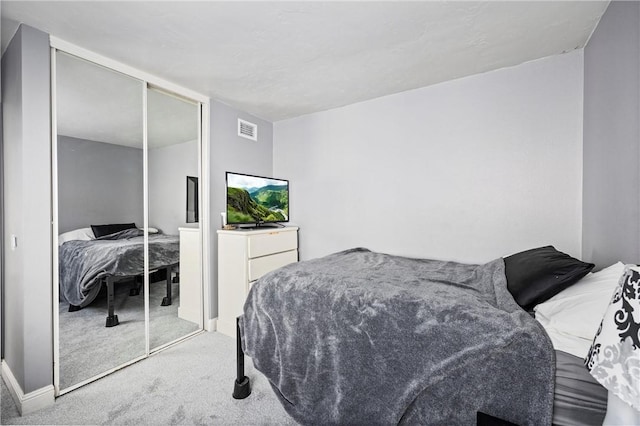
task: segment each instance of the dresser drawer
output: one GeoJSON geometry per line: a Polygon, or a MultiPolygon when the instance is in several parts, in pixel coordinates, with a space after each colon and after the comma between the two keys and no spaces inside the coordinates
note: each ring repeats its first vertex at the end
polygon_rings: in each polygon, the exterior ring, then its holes
{"type": "Polygon", "coordinates": [[[274,232],[252,235],[248,237],[248,258],[254,258],[297,249],[297,232],[293,231],[274,231],[274,232]]]}
{"type": "Polygon", "coordinates": [[[253,281],[258,279],[267,273],[286,265],[298,261],[298,255],[297,250],[293,250],[284,252],[273,255],[261,257],[249,260],[248,263],[249,281],[253,281]]]}

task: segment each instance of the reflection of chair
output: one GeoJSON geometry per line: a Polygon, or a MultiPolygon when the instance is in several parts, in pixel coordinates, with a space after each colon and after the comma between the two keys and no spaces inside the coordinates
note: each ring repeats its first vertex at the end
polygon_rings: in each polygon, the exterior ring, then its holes
{"type": "MultiPolygon", "coordinates": [[[[105,327],[110,327],[117,326],[119,323],[118,317],[114,312],[114,284],[118,282],[129,281],[133,278],[130,276],[109,276],[104,279],[107,289],[107,306],[108,314],[105,327]]],[[[161,306],[168,306],[172,304],[172,280],[171,278],[173,269],[177,267],[180,263],[175,263],[150,271],[150,277],[158,272],[163,271],[166,275],[166,295],[161,302],[161,306]]],[[[142,281],[141,276],[134,277],[134,284],[130,291],[130,296],[135,296],[140,294],[141,285],[142,281]]]]}

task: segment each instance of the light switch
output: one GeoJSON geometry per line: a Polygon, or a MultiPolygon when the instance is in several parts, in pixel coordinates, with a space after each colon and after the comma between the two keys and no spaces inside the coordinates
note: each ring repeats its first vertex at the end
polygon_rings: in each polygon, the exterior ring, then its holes
{"type": "Polygon", "coordinates": [[[11,235],[11,249],[14,250],[17,248],[17,236],[15,235],[11,235]]]}

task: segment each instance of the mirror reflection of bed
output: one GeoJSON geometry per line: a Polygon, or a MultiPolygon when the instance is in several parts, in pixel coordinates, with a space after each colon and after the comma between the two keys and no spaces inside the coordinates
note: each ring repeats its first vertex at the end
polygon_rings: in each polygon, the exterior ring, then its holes
{"type": "Polygon", "coordinates": [[[183,239],[180,234],[199,230],[198,223],[187,223],[185,210],[186,196],[185,177],[199,175],[198,104],[146,86],[143,82],[66,54],[56,52],[58,225],[59,245],[59,390],[69,390],[202,329],[201,289],[189,282],[181,283],[180,261],[185,249],[199,257],[199,239],[183,239]],[[143,104],[145,93],[147,105],[147,150],[143,145],[143,104]],[[145,259],[148,264],[148,296],[145,291],[145,259]],[[148,208],[145,212],[145,184],[147,188],[148,208]],[[182,291],[191,302],[188,306],[181,302],[185,297],[182,291]],[[181,241],[189,241],[190,247],[181,247],[181,241]],[[145,183],[145,161],[148,179],[145,183]]]}

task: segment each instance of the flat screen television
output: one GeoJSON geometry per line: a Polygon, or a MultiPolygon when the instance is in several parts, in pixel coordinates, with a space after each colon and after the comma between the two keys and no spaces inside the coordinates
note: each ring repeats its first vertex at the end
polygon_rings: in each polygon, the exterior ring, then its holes
{"type": "Polygon", "coordinates": [[[289,180],[271,178],[231,172],[226,172],[226,195],[227,199],[226,218],[228,224],[233,225],[250,224],[258,226],[263,224],[285,222],[289,222],[289,180]]]}

